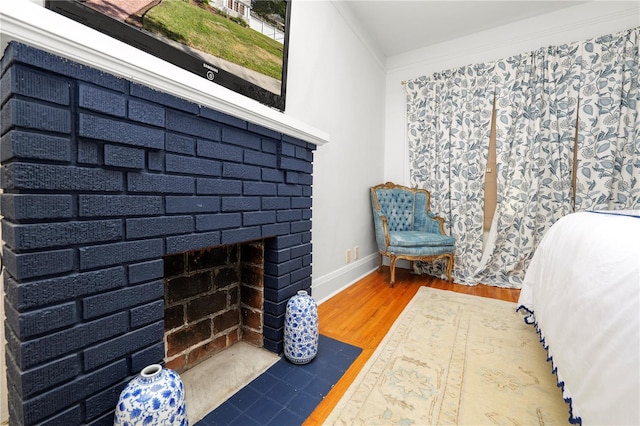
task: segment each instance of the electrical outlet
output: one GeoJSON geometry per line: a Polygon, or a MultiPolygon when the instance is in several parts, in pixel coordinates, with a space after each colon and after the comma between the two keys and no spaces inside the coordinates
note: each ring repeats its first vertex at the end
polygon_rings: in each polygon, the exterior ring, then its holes
{"type": "Polygon", "coordinates": [[[349,250],[346,250],[346,263],[350,263],[351,261],[351,250],[347,249],[349,250]]]}
{"type": "Polygon", "coordinates": [[[360,259],[359,258],[359,246],[355,246],[354,249],[354,260],[360,259]]]}

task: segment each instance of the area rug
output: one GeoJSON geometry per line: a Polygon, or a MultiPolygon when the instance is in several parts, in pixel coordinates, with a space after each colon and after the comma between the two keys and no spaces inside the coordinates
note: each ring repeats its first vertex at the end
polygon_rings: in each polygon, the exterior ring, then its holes
{"type": "Polygon", "coordinates": [[[568,424],[569,408],[564,401],[545,351],[534,328],[525,324],[514,303],[421,287],[392,327],[368,362],[327,419],[326,424],[349,425],[392,424],[397,425],[472,424],[509,424],[517,425],[568,424]]]}

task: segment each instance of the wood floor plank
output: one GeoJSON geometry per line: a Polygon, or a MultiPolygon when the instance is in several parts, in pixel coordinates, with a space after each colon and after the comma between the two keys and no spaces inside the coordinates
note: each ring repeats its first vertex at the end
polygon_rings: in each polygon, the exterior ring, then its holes
{"type": "Polygon", "coordinates": [[[343,376],[306,421],[305,426],[321,425],[355,379],[396,320],[421,286],[429,287],[502,300],[517,302],[521,290],[515,289],[504,289],[485,285],[467,286],[448,282],[426,275],[417,275],[402,269],[396,270],[396,283],[392,289],[389,285],[389,270],[387,266],[380,272],[373,272],[325,302],[318,307],[319,329],[321,334],[363,348],[362,352],[343,376]]]}

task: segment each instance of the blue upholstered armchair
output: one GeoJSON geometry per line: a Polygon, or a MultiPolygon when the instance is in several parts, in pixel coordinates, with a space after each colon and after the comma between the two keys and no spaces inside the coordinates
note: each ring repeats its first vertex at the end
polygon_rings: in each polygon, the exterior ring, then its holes
{"type": "Polygon", "coordinates": [[[370,189],[376,239],[379,253],[379,270],[383,264],[383,256],[388,256],[390,265],[390,285],[393,286],[395,279],[395,267],[397,259],[405,259],[411,261],[432,261],[443,258],[447,261],[446,272],[448,280],[452,282],[451,273],[454,263],[454,253],[455,239],[444,232],[444,219],[434,215],[429,211],[430,195],[428,191],[423,189],[413,189],[388,182],[374,187],[370,189]]]}

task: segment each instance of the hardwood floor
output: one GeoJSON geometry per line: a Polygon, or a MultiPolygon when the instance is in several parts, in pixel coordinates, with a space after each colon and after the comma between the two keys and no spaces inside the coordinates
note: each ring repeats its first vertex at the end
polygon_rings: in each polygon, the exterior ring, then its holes
{"type": "Polygon", "coordinates": [[[304,425],[309,426],[322,424],[371,356],[390,328],[420,287],[423,286],[509,301],[517,302],[520,290],[516,289],[504,289],[490,286],[480,285],[474,287],[451,283],[425,275],[415,275],[404,269],[396,269],[396,283],[392,289],[389,285],[389,270],[387,266],[380,272],[374,272],[322,304],[318,308],[320,334],[363,348],[362,352],[340,380],[306,421],[304,425]]]}

